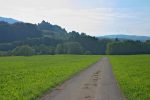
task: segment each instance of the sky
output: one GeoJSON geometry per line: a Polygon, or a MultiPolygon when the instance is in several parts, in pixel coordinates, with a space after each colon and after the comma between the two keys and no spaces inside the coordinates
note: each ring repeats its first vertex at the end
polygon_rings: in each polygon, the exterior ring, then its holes
{"type": "Polygon", "coordinates": [[[120,34],[137,35],[141,35],[150,36],[150,0],[0,0],[0,16],[5,17],[13,18],[17,19],[21,21],[33,23],[39,23],[43,20],[50,22],[50,23],[59,25],[66,29],[68,31],[72,31],[74,30],[80,32],[84,32],[88,34],[88,35],[97,36],[113,34],[120,34]]]}

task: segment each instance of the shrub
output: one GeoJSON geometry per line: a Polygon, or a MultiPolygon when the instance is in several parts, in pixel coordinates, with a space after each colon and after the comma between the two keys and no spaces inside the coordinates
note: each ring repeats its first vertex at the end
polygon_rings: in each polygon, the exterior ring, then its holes
{"type": "Polygon", "coordinates": [[[25,46],[20,46],[15,48],[12,52],[12,55],[19,56],[30,56],[34,54],[34,49],[33,49],[29,46],[27,45],[23,45],[25,46]]]}

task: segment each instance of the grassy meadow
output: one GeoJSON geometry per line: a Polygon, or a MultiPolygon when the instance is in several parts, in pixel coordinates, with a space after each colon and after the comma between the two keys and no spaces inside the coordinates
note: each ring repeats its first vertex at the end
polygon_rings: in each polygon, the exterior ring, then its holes
{"type": "MultiPolygon", "coordinates": [[[[67,79],[78,72],[88,67],[89,65],[94,63],[99,60],[101,56],[97,55],[52,55],[54,56],[48,55],[40,55],[42,56],[37,56],[25,57],[21,56],[7,57],[0,57],[0,100],[34,100],[41,96],[42,94],[60,84],[67,79]]],[[[109,57],[112,64],[114,73],[117,80],[119,84],[121,89],[127,100],[149,100],[150,98],[150,55],[126,55],[128,56],[122,55],[113,55],[111,56],[107,56],[109,57]]]]}
{"type": "Polygon", "coordinates": [[[45,92],[50,89],[61,83],[65,80],[69,78],[73,75],[81,70],[85,69],[87,67],[91,64],[94,63],[100,59],[100,56],[84,55],[55,55],[51,56],[41,56],[21,57],[0,57],[0,100],[29,100],[36,99],[40,96],[45,92]]]}
{"type": "Polygon", "coordinates": [[[113,70],[117,80],[118,80],[120,87],[122,90],[127,100],[150,100],[150,55],[134,55],[124,56],[118,55],[120,56],[110,56],[110,58],[113,68],[113,70]]]}

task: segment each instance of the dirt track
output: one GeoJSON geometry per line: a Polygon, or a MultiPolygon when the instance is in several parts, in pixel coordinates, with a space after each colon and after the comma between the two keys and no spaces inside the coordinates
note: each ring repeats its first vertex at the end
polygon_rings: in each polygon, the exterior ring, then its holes
{"type": "Polygon", "coordinates": [[[106,58],[103,58],[97,63],[93,65],[86,70],[77,75],[71,79],[65,82],[65,83],[58,87],[50,93],[48,93],[41,98],[41,100],[125,100],[122,95],[121,92],[118,87],[115,79],[113,75],[111,66],[109,62],[108,58],[104,57],[106,58]]]}

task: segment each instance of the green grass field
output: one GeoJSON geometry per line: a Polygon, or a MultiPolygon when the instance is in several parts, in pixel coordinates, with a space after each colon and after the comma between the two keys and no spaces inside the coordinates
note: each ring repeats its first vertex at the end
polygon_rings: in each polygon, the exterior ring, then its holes
{"type": "Polygon", "coordinates": [[[134,56],[128,55],[130,56],[110,56],[111,62],[113,66],[114,73],[124,94],[127,99],[128,100],[150,100],[150,55],[132,55],[134,56]]]}
{"type": "MultiPolygon", "coordinates": [[[[20,57],[0,57],[0,100],[27,100],[36,99],[39,97],[44,93],[49,90],[53,88],[57,85],[60,84],[67,79],[78,72],[86,68],[91,64],[94,63],[99,60],[101,56],[87,55],[56,55],[54,56],[42,56],[20,57]]],[[[121,56],[123,55],[116,56],[114,55],[109,57],[113,66],[114,73],[124,94],[127,99],[128,100],[150,100],[150,55],[135,55],[121,56]]]]}
{"type": "Polygon", "coordinates": [[[42,95],[43,93],[61,83],[65,80],[69,78],[73,75],[81,70],[85,69],[89,65],[99,60],[100,56],[96,56],[74,55],[57,55],[53,56],[42,56],[22,57],[0,57],[0,100],[28,100],[35,99],[42,95]]]}

